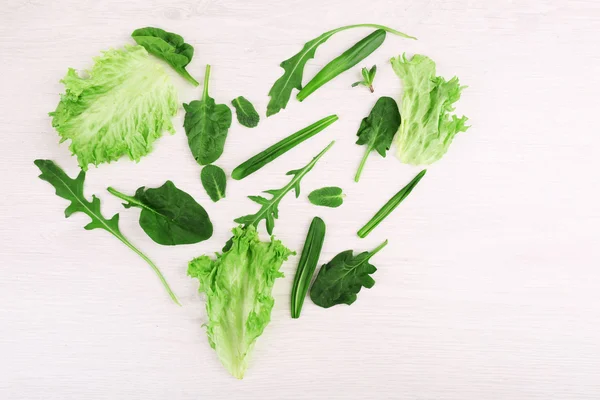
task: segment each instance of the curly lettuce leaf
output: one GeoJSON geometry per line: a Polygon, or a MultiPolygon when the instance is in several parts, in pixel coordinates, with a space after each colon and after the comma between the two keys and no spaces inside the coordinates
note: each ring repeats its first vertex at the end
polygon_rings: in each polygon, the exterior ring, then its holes
{"type": "Polygon", "coordinates": [[[460,118],[453,114],[454,108],[453,104],[459,100],[462,90],[467,86],[460,86],[459,80],[456,76],[447,81],[442,77],[436,75],[436,66],[433,60],[425,56],[416,54],[409,61],[405,55],[391,59],[392,66],[395,72],[402,80],[404,89],[401,111],[402,121],[396,137],[398,147],[396,156],[404,163],[415,165],[428,165],[440,159],[447,151],[455,136],[460,132],[464,132],[470,127],[465,125],[468,118],[464,116],[460,118]]]}
{"type": "Polygon", "coordinates": [[[209,343],[216,352],[221,362],[234,377],[242,379],[247,368],[249,357],[257,339],[263,332],[269,321],[274,302],[272,291],[275,279],[284,276],[280,271],[281,264],[293,253],[279,241],[272,238],[269,242],[260,242],[255,226],[249,226],[245,228],[237,227],[233,229],[232,246],[222,254],[218,253],[216,259],[212,259],[205,255],[192,260],[188,267],[188,275],[199,280],[199,291],[206,294],[206,307],[208,318],[206,325],[209,343]]]}
{"type": "Polygon", "coordinates": [[[171,118],[176,114],[178,107],[177,94],[169,76],[160,64],[151,58],[142,46],[127,46],[121,49],[112,49],[104,52],[102,56],[95,58],[93,67],[83,78],[73,69],[69,69],[62,82],[66,89],[55,111],[48,114],[53,117],[52,123],[61,137],[61,142],[71,139],[70,149],[77,158],[82,169],[86,170],[89,164],[97,165],[117,160],[124,155],[136,161],[151,151],[153,142],[161,136],[164,129],[174,134],[171,118]]]}

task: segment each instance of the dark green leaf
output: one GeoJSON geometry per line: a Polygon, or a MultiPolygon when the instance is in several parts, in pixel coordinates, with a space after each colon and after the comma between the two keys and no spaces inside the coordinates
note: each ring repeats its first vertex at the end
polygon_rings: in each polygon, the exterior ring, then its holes
{"type": "Polygon", "coordinates": [[[311,289],[310,295],[312,300],[315,304],[324,308],[328,308],[338,304],[352,304],[357,298],[357,293],[359,293],[362,287],[370,288],[376,283],[370,275],[377,271],[376,267],[370,264],[370,258],[388,244],[387,240],[370,252],[363,252],[353,257],[353,250],[348,250],[340,253],[333,258],[330,262],[322,266],[311,289]]]}
{"type": "Polygon", "coordinates": [[[202,169],[201,174],[201,181],[204,188],[207,193],[213,202],[216,202],[221,199],[225,198],[226,188],[226,175],[224,171],[219,167],[214,165],[207,165],[202,169]]]}
{"type": "Polygon", "coordinates": [[[255,172],[278,157],[285,153],[304,141],[312,137],[323,130],[334,122],[338,120],[337,115],[331,115],[320,120],[281,140],[242,163],[235,168],[232,173],[232,178],[236,180],[242,179],[255,172]]]}
{"type": "Polygon", "coordinates": [[[243,96],[239,96],[232,101],[232,104],[236,110],[236,114],[238,122],[242,125],[250,128],[255,127],[258,125],[260,117],[253,105],[243,96]]]}
{"type": "Polygon", "coordinates": [[[356,144],[367,146],[365,154],[362,159],[355,177],[355,181],[358,182],[367,159],[371,151],[375,150],[384,158],[400,125],[401,119],[397,104],[394,99],[387,97],[380,97],[368,116],[362,120],[360,127],[357,134],[358,138],[356,144]]]}
{"type": "Polygon", "coordinates": [[[86,174],[82,170],[75,179],[70,178],[57,164],[50,160],[35,160],[34,163],[39,168],[42,173],[39,178],[51,184],[56,190],[56,195],[71,202],[65,211],[65,216],[68,217],[77,212],[82,212],[89,216],[92,221],[84,227],[87,230],[98,229],[102,229],[113,235],[147,262],[157,275],[170,296],[175,303],[180,304],[176,296],[169,286],[164,277],[156,265],[143,253],[132,244],[121,232],[118,225],[119,219],[119,214],[115,214],[112,218],[107,219],[102,215],[100,207],[100,200],[93,194],[91,203],[84,195],[83,188],[86,174]]]}
{"type": "Polygon", "coordinates": [[[291,298],[291,314],[292,318],[299,318],[305,298],[309,288],[315,270],[318,263],[324,240],[326,229],[324,221],[318,217],[314,217],[311,224],[305,240],[303,250],[300,258],[292,287],[291,298]]]}
{"type": "Polygon", "coordinates": [[[286,175],[293,175],[293,177],[287,185],[280,189],[273,189],[263,192],[272,195],[272,199],[267,199],[261,196],[249,196],[250,199],[262,205],[257,213],[243,216],[234,220],[235,222],[249,226],[257,227],[261,220],[265,220],[267,232],[272,235],[274,224],[274,220],[278,218],[278,206],[281,200],[289,191],[296,190],[296,197],[298,197],[300,190],[300,181],[314,166],[321,157],[333,146],[334,142],[332,142],[304,167],[298,170],[289,171],[286,175]]]}
{"type": "Polygon", "coordinates": [[[159,28],[148,27],[135,30],[132,34],[133,39],[150,53],[166,62],[183,77],[195,86],[200,84],[189,74],[185,68],[193,58],[194,50],[192,46],[184,42],[183,38],[175,33],[167,32],[159,28]]]}
{"type": "Polygon", "coordinates": [[[204,88],[202,100],[195,100],[183,106],[186,112],[184,120],[184,128],[187,136],[190,149],[197,162],[201,165],[206,165],[214,162],[220,157],[223,151],[229,128],[232,121],[232,113],[228,106],[224,104],[215,104],[215,101],[208,94],[208,85],[210,73],[210,66],[207,64],[204,82],[204,88]]]}
{"type": "Polygon", "coordinates": [[[133,197],[123,194],[112,188],[108,188],[109,192],[127,202],[123,204],[126,208],[137,207],[142,209],[139,220],[140,225],[147,235],[158,244],[167,245],[193,244],[211,238],[213,231],[213,227],[209,217],[203,207],[199,204],[187,193],[179,189],[170,181],[166,181],[161,187],[153,189],[139,188],[133,197]]]}
{"type": "Polygon", "coordinates": [[[343,199],[345,196],[343,193],[341,188],[337,187],[322,187],[324,188],[317,189],[311,192],[308,197],[310,202],[315,205],[336,208],[343,204],[343,199]]]}
{"type": "Polygon", "coordinates": [[[422,170],[417,176],[397,193],[373,216],[371,220],[364,225],[357,233],[360,238],[364,238],[374,229],[407,197],[425,174],[427,170],[422,170]]]}
{"type": "Polygon", "coordinates": [[[284,74],[275,82],[269,92],[270,100],[267,107],[267,116],[278,113],[281,109],[285,109],[294,88],[298,90],[302,90],[302,81],[303,71],[307,61],[314,57],[317,48],[336,33],[352,28],[367,27],[378,29],[383,29],[388,32],[407,38],[416,39],[403,33],[387,27],[375,24],[359,24],[353,25],[345,26],[326,32],[305,44],[301,51],[283,62],[279,65],[284,69],[284,74]]]}
{"type": "Polygon", "coordinates": [[[369,35],[358,42],[339,56],[323,67],[300,91],[296,96],[299,101],[302,101],[319,88],[331,80],[360,62],[375,51],[384,42],[386,35],[386,30],[379,29],[369,35]]]}

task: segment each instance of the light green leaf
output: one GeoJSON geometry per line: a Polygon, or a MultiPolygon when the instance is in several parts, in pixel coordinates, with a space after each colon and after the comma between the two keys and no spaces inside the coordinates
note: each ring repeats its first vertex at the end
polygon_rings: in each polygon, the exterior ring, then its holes
{"type": "Polygon", "coordinates": [[[405,55],[391,59],[392,66],[395,72],[402,80],[404,88],[401,108],[402,122],[396,136],[398,148],[396,156],[404,163],[416,165],[428,165],[440,159],[447,151],[455,136],[460,132],[464,132],[469,128],[466,124],[467,117],[458,117],[452,113],[454,109],[454,105],[460,98],[462,90],[467,86],[460,86],[457,76],[447,81],[442,77],[436,75],[436,65],[430,58],[418,54],[408,60],[405,55]]]}
{"type": "Polygon", "coordinates": [[[159,63],[150,58],[146,50],[140,46],[127,46],[121,49],[110,49],[95,59],[95,64],[85,77],[79,76],[74,69],[70,69],[62,82],[66,89],[55,111],[50,113],[53,125],[61,137],[61,141],[71,140],[70,149],[77,158],[80,165],[85,171],[89,164],[98,165],[105,162],[115,161],[124,155],[136,161],[151,151],[154,141],[159,138],[164,130],[174,133],[171,117],[176,114],[178,106],[177,94],[170,78],[159,63]]]}
{"type": "Polygon", "coordinates": [[[322,187],[324,188],[317,189],[311,192],[308,197],[309,201],[313,204],[319,206],[323,206],[327,207],[336,208],[343,204],[343,199],[345,196],[343,193],[341,188],[337,187],[322,187]]]}
{"type": "Polygon", "coordinates": [[[229,249],[216,255],[216,260],[204,255],[189,262],[188,275],[199,280],[199,291],[206,294],[206,309],[208,320],[206,326],[209,343],[216,352],[223,366],[236,378],[242,379],[247,368],[249,359],[257,339],[269,323],[274,302],[272,291],[275,279],[284,276],[280,271],[281,264],[294,253],[277,240],[261,242],[254,226],[244,228],[238,227],[233,230],[234,235],[229,249]]]}

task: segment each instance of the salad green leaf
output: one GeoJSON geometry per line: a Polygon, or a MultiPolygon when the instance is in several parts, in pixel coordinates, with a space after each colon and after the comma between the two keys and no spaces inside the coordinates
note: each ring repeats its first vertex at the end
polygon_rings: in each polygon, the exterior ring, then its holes
{"type": "Polygon", "coordinates": [[[337,187],[322,187],[324,188],[317,189],[311,192],[308,197],[309,201],[314,205],[328,207],[333,208],[337,208],[343,204],[343,199],[345,196],[341,188],[337,187]]]}
{"type": "Polygon", "coordinates": [[[396,137],[398,147],[396,156],[404,163],[416,165],[428,165],[440,159],[447,151],[455,136],[460,132],[464,132],[470,127],[466,125],[468,118],[463,116],[459,118],[453,114],[455,104],[460,98],[462,90],[467,86],[461,86],[456,76],[447,81],[442,76],[436,76],[436,65],[430,58],[416,54],[409,61],[405,55],[391,59],[392,66],[396,74],[401,78],[404,88],[401,113],[403,120],[396,137]]]}
{"type": "Polygon", "coordinates": [[[289,191],[294,190],[297,198],[300,194],[300,183],[302,179],[307,173],[311,171],[320,158],[332,147],[335,142],[333,140],[329,145],[316,156],[303,168],[290,171],[285,174],[294,176],[284,188],[268,190],[264,192],[273,196],[270,200],[262,196],[248,196],[249,199],[261,205],[261,207],[258,212],[240,217],[234,220],[235,222],[249,226],[257,227],[261,220],[265,220],[266,228],[268,233],[272,234],[275,221],[278,217],[278,207],[281,200],[289,191]]]}
{"type": "Polygon", "coordinates": [[[242,179],[250,175],[301,143],[317,134],[333,123],[338,120],[337,115],[331,115],[320,120],[281,140],[242,163],[235,168],[232,173],[232,178],[236,180],[242,179]]]}
{"type": "Polygon", "coordinates": [[[374,150],[378,152],[384,158],[400,125],[401,119],[397,104],[394,99],[387,97],[380,97],[371,111],[368,117],[363,119],[357,134],[358,138],[356,144],[361,145],[366,145],[366,150],[355,176],[355,182],[358,182],[367,159],[370,153],[374,150]]]}
{"type": "Polygon", "coordinates": [[[176,114],[178,107],[177,94],[169,76],[160,64],[150,58],[146,50],[140,46],[127,46],[121,49],[112,49],[104,52],[102,56],[95,58],[95,63],[85,78],[80,76],[71,67],[62,81],[66,89],[55,111],[49,114],[52,118],[52,124],[56,129],[62,141],[71,140],[70,149],[77,158],[82,169],[87,170],[89,164],[96,165],[117,160],[124,155],[136,161],[151,151],[154,141],[159,138],[164,130],[174,133],[171,117],[176,114]]]}
{"type": "Polygon", "coordinates": [[[213,202],[216,202],[225,197],[226,191],[226,175],[224,171],[219,167],[215,165],[208,165],[202,168],[201,175],[201,181],[204,188],[207,193],[213,202]]]}
{"type": "Polygon", "coordinates": [[[208,88],[210,73],[210,65],[207,65],[204,81],[203,95],[201,101],[195,100],[183,106],[186,112],[184,120],[184,127],[188,140],[189,147],[196,161],[201,165],[211,164],[219,158],[223,152],[228,130],[231,125],[232,119],[232,113],[228,106],[224,104],[215,104],[215,100],[208,95],[208,88]]]}
{"type": "Polygon", "coordinates": [[[206,210],[187,193],[177,188],[169,179],[161,187],[147,189],[143,187],[138,188],[134,196],[129,196],[119,192],[110,186],[107,190],[112,194],[126,202],[122,205],[126,208],[137,207],[142,209],[139,220],[139,224],[147,235],[155,242],[162,245],[176,245],[197,243],[209,239],[213,232],[213,227],[206,210]]]}
{"type": "Polygon", "coordinates": [[[374,89],[373,84],[377,69],[376,65],[373,65],[371,69],[370,70],[365,67],[361,68],[361,72],[363,79],[352,84],[351,86],[354,87],[361,85],[368,87],[371,93],[373,93],[374,89]]]}
{"type": "Polygon", "coordinates": [[[302,101],[319,88],[334,78],[356,65],[367,57],[383,44],[386,36],[386,31],[382,29],[378,29],[355,44],[350,48],[323,67],[300,91],[296,96],[299,101],[302,101]]]}
{"type": "Polygon", "coordinates": [[[87,230],[98,229],[102,229],[114,236],[143,259],[152,269],[158,277],[171,298],[176,304],[180,305],[179,301],[159,269],[151,260],[128,240],[121,232],[119,228],[119,214],[115,214],[112,218],[108,219],[102,215],[100,207],[100,201],[94,194],[90,202],[83,193],[83,189],[86,173],[82,170],[75,179],[70,178],[57,164],[50,160],[43,160],[39,159],[34,161],[35,165],[39,168],[42,173],[39,178],[51,184],[56,189],[56,195],[71,202],[65,211],[65,217],[69,217],[73,214],[79,212],[84,213],[90,217],[92,221],[83,228],[87,230]]]}
{"type": "Polygon", "coordinates": [[[185,67],[191,62],[194,52],[194,48],[190,45],[179,35],[159,28],[151,27],[136,29],[132,34],[132,38],[136,41],[137,44],[142,46],[151,54],[165,61],[177,72],[183,77],[195,86],[200,85],[188,72],[185,67]]]}
{"type": "Polygon", "coordinates": [[[302,83],[303,71],[307,61],[313,58],[318,47],[325,42],[332,36],[337,33],[349,29],[365,27],[378,29],[382,29],[388,32],[406,38],[417,39],[398,31],[378,24],[355,24],[341,27],[328,31],[306,43],[300,52],[288,59],[283,61],[280,65],[284,70],[284,74],[275,82],[269,92],[270,100],[267,107],[267,117],[278,113],[281,109],[285,109],[290,98],[293,89],[302,90],[302,83]]]}
{"type": "Polygon", "coordinates": [[[333,258],[330,262],[322,266],[311,289],[310,295],[312,300],[315,304],[324,308],[328,308],[338,304],[345,304],[350,305],[355,302],[362,287],[370,288],[376,283],[370,275],[377,271],[376,267],[370,264],[370,259],[384,247],[388,244],[387,240],[370,252],[366,251],[354,256],[352,250],[348,250],[340,253],[333,258]]]}
{"type": "Polygon", "coordinates": [[[233,229],[232,244],[228,250],[216,255],[216,259],[212,259],[205,255],[192,260],[188,267],[188,276],[199,279],[199,292],[205,293],[208,319],[206,326],[209,343],[216,352],[223,366],[236,378],[242,379],[247,368],[249,359],[257,339],[263,332],[269,322],[274,302],[272,291],[275,279],[284,276],[280,271],[281,264],[294,253],[273,237],[267,242],[261,242],[254,226],[249,226],[245,228],[237,227],[233,229]]]}
{"type": "Polygon", "coordinates": [[[239,123],[244,126],[249,128],[256,127],[258,124],[260,119],[259,115],[251,102],[241,95],[232,101],[232,105],[233,105],[236,111],[236,115],[239,123]]]}
{"type": "Polygon", "coordinates": [[[426,173],[426,170],[423,170],[418,174],[405,186],[390,199],[357,233],[360,238],[364,238],[386,218],[391,214],[394,209],[398,207],[401,202],[409,195],[426,173]]]}
{"type": "Polygon", "coordinates": [[[318,263],[323,244],[326,231],[326,227],[324,221],[318,217],[314,217],[312,221],[306,237],[304,245],[297,269],[292,287],[291,296],[291,316],[295,319],[299,318],[305,298],[311,283],[312,277],[318,263]]]}

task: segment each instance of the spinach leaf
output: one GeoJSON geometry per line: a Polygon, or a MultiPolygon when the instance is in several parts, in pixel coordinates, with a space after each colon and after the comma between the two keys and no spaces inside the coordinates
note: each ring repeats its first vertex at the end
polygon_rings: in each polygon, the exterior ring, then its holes
{"type": "Polygon", "coordinates": [[[368,87],[371,93],[373,93],[374,89],[373,84],[377,69],[376,65],[373,65],[371,69],[370,70],[365,67],[361,68],[361,72],[363,79],[363,80],[355,82],[350,86],[355,87],[361,85],[368,87]]]}
{"type": "Polygon", "coordinates": [[[323,85],[354,66],[366,58],[382,45],[386,36],[386,31],[379,29],[364,38],[355,44],[350,48],[323,67],[300,91],[296,97],[301,102],[323,85]]]}
{"type": "Polygon", "coordinates": [[[159,28],[148,27],[135,30],[132,34],[132,36],[136,43],[142,46],[150,53],[168,63],[177,72],[196,87],[200,84],[189,74],[185,68],[191,61],[193,57],[194,51],[193,47],[184,41],[181,36],[171,32],[167,32],[159,28]]]}
{"type": "Polygon", "coordinates": [[[216,202],[221,199],[225,198],[226,188],[226,175],[224,171],[219,167],[215,165],[207,165],[202,169],[201,174],[201,181],[204,188],[207,193],[213,202],[216,202]]]}
{"type": "Polygon", "coordinates": [[[328,308],[338,304],[345,304],[350,305],[357,299],[357,295],[363,286],[370,289],[375,283],[374,279],[369,275],[374,273],[378,269],[369,262],[374,255],[387,245],[387,240],[370,252],[362,252],[354,257],[352,249],[340,253],[333,258],[330,262],[322,266],[311,289],[310,296],[312,300],[315,304],[324,308],[328,308]]]}
{"type": "Polygon", "coordinates": [[[232,121],[232,113],[228,106],[224,104],[215,104],[215,100],[208,95],[208,86],[210,74],[210,65],[206,65],[203,94],[201,101],[195,100],[183,106],[186,112],[184,120],[184,128],[187,136],[190,149],[197,162],[201,165],[206,165],[214,162],[220,157],[223,151],[229,128],[232,121]]]}
{"type": "MultiPolygon", "coordinates": [[[[300,193],[300,181],[314,166],[321,157],[332,147],[335,142],[333,141],[303,168],[296,170],[289,171],[286,175],[292,175],[293,177],[287,185],[280,189],[274,189],[263,192],[273,196],[270,200],[262,196],[248,196],[249,199],[261,205],[260,210],[254,214],[246,215],[238,218],[233,221],[248,226],[252,225],[256,228],[261,220],[265,220],[267,232],[271,235],[274,227],[274,220],[278,218],[278,206],[282,198],[291,190],[295,190],[296,198],[300,193]]],[[[227,243],[225,249],[230,245],[227,243]]]]}
{"type": "Polygon", "coordinates": [[[170,181],[166,181],[160,188],[148,189],[141,187],[137,190],[134,196],[127,196],[111,187],[107,188],[110,193],[127,202],[123,204],[125,208],[138,207],[142,209],[139,220],[140,225],[149,237],[158,244],[167,245],[194,244],[203,241],[211,237],[213,232],[213,227],[209,217],[203,207],[199,204],[187,193],[179,189],[170,181]]]}
{"type": "Polygon", "coordinates": [[[304,141],[312,137],[339,119],[336,115],[331,115],[318,121],[283,139],[245,161],[234,169],[232,173],[232,178],[238,180],[242,179],[255,172],[304,141]]]}
{"type": "Polygon", "coordinates": [[[232,104],[236,110],[236,114],[238,122],[242,125],[249,128],[256,127],[258,124],[260,119],[259,115],[253,105],[243,96],[239,96],[232,101],[232,104]]]}
{"type": "Polygon", "coordinates": [[[285,109],[291,95],[293,89],[301,90],[303,73],[304,68],[308,60],[313,59],[317,48],[335,34],[348,29],[364,27],[368,27],[378,29],[382,29],[388,32],[405,38],[416,39],[416,38],[390,28],[381,25],[373,24],[358,24],[340,27],[329,31],[306,43],[299,53],[284,61],[279,65],[284,69],[284,73],[274,84],[269,92],[270,100],[267,107],[267,116],[277,114],[281,109],[285,109]]]}
{"type": "Polygon", "coordinates": [[[107,219],[102,215],[100,207],[100,200],[93,194],[91,203],[84,195],[83,190],[86,173],[82,170],[75,179],[70,178],[57,164],[50,160],[44,160],[39,159],[34,161],[34,163],[42,173],[39,178],[51,184],[56,189],[56,195],[70,201],[71,202],[65,211],[65,217],[69,217],[73,214],[79,212],[84,213],[90,217],[92,221],[83,228],[87,230],[98,229],[102,229],[108,232],[119,240],[143,259],[152,269],[158,277],[171,298],[176,304],[181,305],[177,298],[159,269],[150,259],[130,242],[121,232],[119,228],[119,214],[115,214],[112,218],[107,219]]]}
{"type": "Polygon", "coordinates": [[[317,189],[311,192],[308,197],[309,201],[313,204],[319,206],[323,206],[333,208],[337,208],[343,204],[343,199],[345,196],[343,193],[341,188],[337,187],[322,187],[324,188],[317,189]]]}
{"type": "Polygon", "coordinates": [[[387,97],[380,97],[371,111],[368,117],[363,119],[357,134],[358,138],[356,144],[367,146],[365,154],[361,161],[354,180],[358,182],[367,159],[371,151],[375,150],[384,158],[400,125],[401,119],[397,104],[394,99],[387,97]]]}

